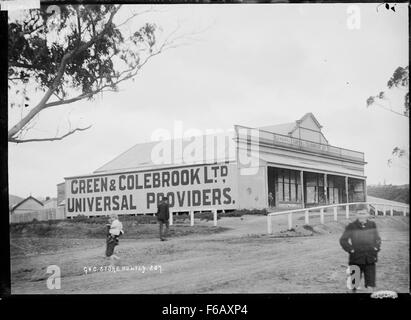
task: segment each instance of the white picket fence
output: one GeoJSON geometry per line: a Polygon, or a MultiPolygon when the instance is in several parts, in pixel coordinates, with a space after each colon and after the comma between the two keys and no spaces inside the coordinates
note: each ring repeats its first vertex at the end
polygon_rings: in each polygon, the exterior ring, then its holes
{"type": "Polygon", "coordinates": [[[401,209],[396,211],[401,211],[405,217],[409,212],[409,205],[400,205],[389,203],[363,202],[357,202],[353,203],[346,203],[329,205],[314,207],[297,209],[278,212],[272,212],[267,215],[267,228],[268,234],[272,234],[272,218],[278,216],[284,215],[288,215],[288,230],[291,230],[293,227],[293,215],[296,214],[304,213],[305,220],[305,224],[309,224],[309,215],[310,211],[316,211],[320,210],[320,223],[324,224],[325,209],[333,209],[333,220],[336,221],[338,220],[338,207],[345,207],[345,216],[348,220],[350,216],[349,206],[355,206],[362,205],[367,207],[369,213],[371,205],[374,209],[377,216],[381,210],[385,216],[387,212],[387,207],[392,217],[395,209],[401,209]]]}
{"type": "Polygon", "coordinates": [[[10,216],[10,223],[16,223],[29,222],[34,220],[35,219],[39,221],[55,220],[64,219],[65,219],[64,208],[65,207],[57,207],[57,209],[55,208],[44,209],[42,210],[23,213],[12,213],[10,216]]]}
{"type": "MultiPolygon", "coordinates": [[[[217,226],[217,209],[211,209],[211,211],[213,214],[213,225],[216,226],[217,226]]],[[[194,226],[194,212],[192,209],[190,212],[189,210],[190,221],[190,225],[193,226],[194,226]]],[[[172,225],[173,225],[173,215],[177,213],[179,211],[174,211],[170,210],[169,224],[172,225]]]]}

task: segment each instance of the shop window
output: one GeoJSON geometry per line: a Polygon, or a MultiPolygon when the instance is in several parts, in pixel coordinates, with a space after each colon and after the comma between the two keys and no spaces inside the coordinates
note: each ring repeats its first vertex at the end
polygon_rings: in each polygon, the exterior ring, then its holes
{"type": "Polygon", "coordinates": [[[291,201],[290,200],[290,184],[288,183],[284,183],[284,198],[283,200],[287,202],[291,201]]]}
{"type": "Polygon", "coordinates": [[[283,190],[283,183],[278,183],[277,187],[278,193],[278,199],[279,201],[283,201],[284,197],[283,190]]]}
{"type": "Polygon", "coordinates": [[[297,196],[296,191],[298,186],[294,183],[295,184],[290,184],[290,197],[292,201],[297,201],[297,196]]]}
{"type": "Polygon", "coordinates": [[[322,186],[318,187],[318,202],[321,203],[325,203],[325,197],[324,188],[325,187],[322,186]]]}
{"type": "Polygon", "coordinates": [[[334,188],[327,188],[328,200],[330,204],[334,204],[334,188]]]}
{"type": "Polygon", "coordinates": [[[324,176],[322,174],[318,174],[317,177],[317,185],[321,187],[324,187],[324,176]]]}
{"type": "Polygon", "coordinates": [[[306,190],[306,202],[309,203],[315,203],[317,202],[316,198],[317,193],[316,191],[316,187],[307,187],[306,190]]]}
{"type": "Polygon", "coordinates": [[[302,197],[301,196],[301,184],[298,184],[297,187],[297,192],[296,190],[297,196],[298,201],[301,201],[302,197]]]}
{"type": "Polygon", "coordinates": [[[339,197],[340,192],[338,188],[334,188],[334,203],[340,203],[340,195],[339,197]]]}
{"type": "Polygon", "coordinates": [[[339,195],[338,197],[339,192],[338,188],[328,188],[328,199],[330,204],[333,204],[338,203],[339,195]]]}
{"type": "Polygon", "coordinates": [[[283,180],[284,178],[284,183],[289,183],[289,174],[286,170],[282,170],[283,180]]]}
{"type": "Polygon", "coordinates": [[[277,176],[277,180],[278,200],[285,202],[299,202],[301,198],[300,192],[298,190],[300,187],[300,183],[299,185],[300,179],[299,173],[298,171],[283,169],[278,169],[277,176]]]}

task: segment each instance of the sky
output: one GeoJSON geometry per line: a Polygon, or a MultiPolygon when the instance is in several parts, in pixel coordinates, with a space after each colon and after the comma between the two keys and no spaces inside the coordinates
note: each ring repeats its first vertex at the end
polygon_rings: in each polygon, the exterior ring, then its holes
{"type": "MultiPolygon", "coordinates": [[[[186,44],[162,53],[149,62],[135,79],[120,86],[120,91],[97,97],[95,101],[83,101],[42,112],[29,134],[33,137],[54,136],[58,129],[62,134],[69,124],[81,126],[92,125],[91,129],[70,136],[63,141],[15,144],[9,143],[9,193],[23,197],[31,195],[38,197],[56,196],[56,184],[64,181],[64,177],[91,173],[137,143],[150,141],[153,133],[161,127],[172,131],[176,121],[182,121],[184,129],[232,129],[234,124],[256,127],[295,121],[311,111],[323,127],[322,131],[331,145],[365,152],[367,184],[409,184],[409,170],[406,164],[399,162],[390,167],[386,164],[395,146],[409,148],[408,119],[377,107],[366,108],[366,98],[386,89],[387,81],[398,66],[408,65],[408,12],[406,4],[396,4],[396,12],[376,8],[377,4],[358,4],[360,28],[349,29],[347,22],[352,16],[347,10],[351,4],[241,4],[236,5],[165,5],[154,7],[155,11],[132,21],[127,27],[133,30],[148,20],[162,27],[164,35],[178,28],[177,34],[191,34],[186,44]]],[[[394,90],[388,95],[395,109],[401,111],[403,92],[394,90]]],[[[21,111],[9,108],[9,127],[21,116],[21,111]]],[[[146,6],[123,7],[118,19],[126,17],[130,10],[145,10],[146,6]]]]}

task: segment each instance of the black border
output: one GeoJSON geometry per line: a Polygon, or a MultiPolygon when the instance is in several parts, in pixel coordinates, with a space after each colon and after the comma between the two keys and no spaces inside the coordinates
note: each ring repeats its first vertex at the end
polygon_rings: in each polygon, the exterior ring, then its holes
{"type": "MultiPolygon", "coordinates": [[[[390,315],[399,314],[398,303],[410,302],[411,294],[398,294],[398,299],[372,299],[369,294],[198,294],[189,294],[111,295],[106,294],[98,295],[11,295],[10,288],[10,260],[8,198],[8,173],[7,130],[8,126],[7,75],[7,32],[7,12],[1,10],[0,15],[0,50],[0,131],[1,184],[0,199],[1,206],[0,255],[1,278],[0,285],[0,306],[4,306],[5,302],[13,308],[14,314],[22,311],[47,313],[54,317],[71,314],[78,315],[84,315],[87,309],[79,311],[78,305],[85,306],[95,318],[97,313],[101,312],[106,316],[112,315],[119,319],[127,316],[124,307],[131,308],[133,318],[149,318],[144,316],[145,312],[150,312],[150,318],[168,318],[161,315],[162,308],[172,304],[182,306],[192,306],[203,307],[207,304],[248,304],[248,315],[208,316],[204,315],[193,318],[213,319],[228,318],[242,319],[265,315],[259,319],[285,317],[297,315],[300,311],[304,317],[318,317],[325,316],[330,319],[336,315],[354,317],[363,315],[368,318],[376,311],[380,312],[381,307],[390,309],[390,315]],[[58,308],[63,307],[58,313],[52,314],[48,311],[53,306],[58,308]],[[326,309],[335,304],[336,308],[330,312],[326,309]]],[[[242,4],[269,3],[273,4],[312,3],[326,4],[339,3],[351,3],[351,1],[320,1],[254,0],[204,0],[200,1],[162,0],[134,0],[130,1],[122,0],[112,1],[70,0],[68,1],[41,1],[41,5],[90,4],[105,4],[109,3],[128,4],[151,4],[156,5],[171,4],[242,4]]],[[[384,2],[364,0],[360,3],[371,3],[380,4],[384,2]]],[[[172,319],[189,317],[168,316],[172,319]]],[[[395,3],[403,3],[409,1],[400,0],[395,3]]],[[[409,34],[411,26],[409,21],[409,34]]],[[[410,5],[408,11],[410,17],[410,5]]]]}

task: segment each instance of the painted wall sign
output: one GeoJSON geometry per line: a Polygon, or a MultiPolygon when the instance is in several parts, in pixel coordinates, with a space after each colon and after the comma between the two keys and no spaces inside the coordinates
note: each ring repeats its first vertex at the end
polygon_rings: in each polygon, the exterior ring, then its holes
{"type": "Polygon", "coordinates": [[[67,216],[75,216],[80,214],[89,215],[102,215],[114,212],[120,214],[153,213],[157,212],[157,202],[164,196],[168,197],[171,208],[185,210],[194,209],[199,210],[212,209],[237,209],[236,166],[228,164],[209,165],[129,173],[69,178],[66,179],[66,202],[67,216]]]}

